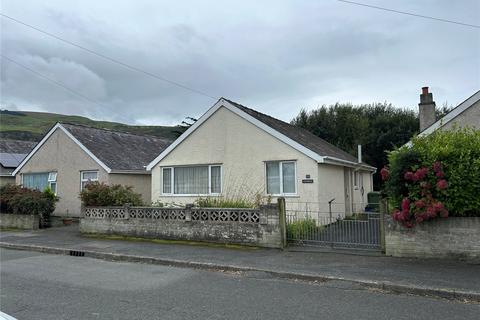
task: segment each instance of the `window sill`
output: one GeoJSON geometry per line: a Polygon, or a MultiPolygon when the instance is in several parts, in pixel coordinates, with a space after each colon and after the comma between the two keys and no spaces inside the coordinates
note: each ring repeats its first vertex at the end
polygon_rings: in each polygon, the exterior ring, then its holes
{"type": "Polygon", "coordinates": [[[269,197],[273,197],[277,198],[279,197],[290,198],[300,198],[300,195],[296,194],[267,194],[264,196],[268,197],[271,196],[269,197]]]}
{"type": "Polygon", "coordinates": [[[223,195],[219,194],[162,194],[159,196],[166,197],[220,197],[223,195]]]}

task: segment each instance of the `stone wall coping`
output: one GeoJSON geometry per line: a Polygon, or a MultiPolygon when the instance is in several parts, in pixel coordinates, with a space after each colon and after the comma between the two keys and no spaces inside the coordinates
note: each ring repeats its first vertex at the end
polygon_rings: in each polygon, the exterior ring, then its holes
{"type": "MultiPolygon", "coordinates": [[[[222,211],[220,210],[229,211],[259,211],[265,207],[267,208],[276,207],[276,205],[264,205],[266,206],[261,206],[257,208],[231,208],[209,207],[170,207],[148,206],[127,206],[131,209],[150,209],[171,210],[211,210],[222,211]]],[[[121,209],[125,208],[125,206],[86,206],[85,209],[121,209]]]]}

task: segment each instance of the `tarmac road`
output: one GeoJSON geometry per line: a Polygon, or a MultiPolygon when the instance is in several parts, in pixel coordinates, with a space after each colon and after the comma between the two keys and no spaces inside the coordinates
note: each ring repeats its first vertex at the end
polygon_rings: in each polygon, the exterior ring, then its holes
{"type": "Polygon", "coordinates": [[[334,281],[316,283],[278,279],[260,272],[235,273],[206,271],[144,264],[105,261],[96,259],[0,249],[0,310],[20,319],[450,319],[478,319],[480,304],[464,303],[434,298],[394,294],[369,290],[349,284],[334,281]]]}

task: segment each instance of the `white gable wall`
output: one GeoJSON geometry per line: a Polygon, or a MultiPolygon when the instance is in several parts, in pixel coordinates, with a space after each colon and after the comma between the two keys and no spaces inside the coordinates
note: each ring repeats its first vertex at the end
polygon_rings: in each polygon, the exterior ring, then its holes
{"type": "Polygon", "coordinates": [[[457,127],[470,127],[480,129],[480,100],[465,110],[449,122],[441,126],[442,130],[448,130],[452,129],[456,126],[457,127]]]}
{"type": "MultiPolygon", "coordinates": [[[[265,161],[286,160],[296,160],[297,168],[297,196],[286,196],[287,208],[303,210],[307,207],[309,211],[314,212],[320,211],[324,214],[328,214],[328,202],[333,196],[338,204],[345,208],[344,191],[344,167],[319,163],[274,137],[227,109],[222,107],[218,110],[181,143],[156,165],[152,169],[152,201],[181,204],[193,203],[198,197],[192,196],[170,195],[162,195],[162,184],[161,167],[207,164],[222,164],[223,193],[228,196],[250,194],[257,192],[266,197],[265,182],[265,161]],[[314,183],[301,183],[309,174],[314,183]],[[240,190],[250,190],[244,193],[240,190]]],[[[370,175],[365,171],[363,175],[364,179],[365,196],[369,190],[370,175]]]]}
{"type": "Polygon", "coordinates": [[[228,196],[241,195],[259,193],[265,196],[265,161],[286,160],[296,160],[297,166],[297,196],[289,198],[286,201],[314,201],[318,197],[317,182],[317,163],[313,160],[235,114],[223,107],[219,109],[152,169],[152,201],[157,200],[168,203],[193,203],[197,197],[167,196],[161,194],[161,167],[184,165],[213,164],[222,164],[223,192],[228,196]],[[309,173],[315,184],[302,184],[300,179],[309,173]]]}

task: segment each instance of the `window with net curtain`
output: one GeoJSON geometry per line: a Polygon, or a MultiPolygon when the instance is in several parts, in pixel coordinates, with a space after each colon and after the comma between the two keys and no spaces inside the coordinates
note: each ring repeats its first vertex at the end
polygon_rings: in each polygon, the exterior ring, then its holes
{"type": "Polygon", "coordinates": [[[266,176],[267,194],[277,195],[286,194],[296,194],[296,170],[294,161],[270,161],[266,163],[266,176]]]}
{"type": "Polygon", "coordinates": [[[51,189],[56,195],[57,191],[57,172],[48,172],[44,173],[30,173],[22,174],[22,178],[23,182],[22,183],[23,187],[31,189],[35,189],[40,191],[44,191],[47,187],[51,189]]]}
{"type": "Polygon", "coordinates": [[[162,179],[163,181],[163,194],[189,194],[196,195],[217,194],[221,193],[221,166],[217,165],[206,165],[204,166],[199,166],[164,168],[162,169],[163,175],[162,179]]]}

